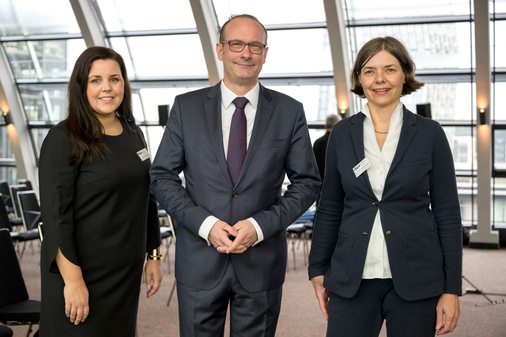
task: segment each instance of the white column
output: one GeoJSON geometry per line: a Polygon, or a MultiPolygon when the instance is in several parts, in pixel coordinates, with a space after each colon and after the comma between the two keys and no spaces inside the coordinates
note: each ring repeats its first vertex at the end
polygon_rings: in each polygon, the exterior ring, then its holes
{"type": "Polygon", "coordinates": [[[347,116],[354,113],[351,103],[350,82],[350,66],[348,48],[346,37],[346,28],[344,22],[344,15],[341,1],[337,0],[324,0],[324,5],[332,59],[334,72],[334,79],[337,103],[339,112],[347,111],[347,116]]]}
{"type": "Polygon", "coordinates": [[[216,52],[216,44],[219,38],[219,24],[211,0],[190,0],[191,5],[200,39],[208,71],[208,74],[210,85],[215,85],[220,81],[223,75],[222,63],[218,60],[216,52]]]}
{"type": "Polygon", "coordinates": [[[470,236],[469,247],[476,248],[499,248],[499,236],[497,231],[492,231],[491,226],[491,208],[492,198],[491,193],[492,151],[491,147],[492,141],[492,131],[490,121],[490,89],[491,81],[490,58],[489,7],[488,0],[474,0],[474,7],[475,41],[476,65],[476,87],[477,133],[476,137],[477,145],[477,202],[478,222],[476,230],[471,231],[470,236]],[[485,115],[485,124],[480,124],[480,109],[485,115]]]}

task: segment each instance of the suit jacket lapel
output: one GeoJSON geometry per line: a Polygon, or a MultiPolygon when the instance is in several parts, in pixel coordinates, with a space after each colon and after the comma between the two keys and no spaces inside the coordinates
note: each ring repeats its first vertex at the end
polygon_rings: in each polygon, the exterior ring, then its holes
{"type": "Polygon", "coordinates": [[[353,146],[356,155],[357,161],[356,165],[362,160],[363,160],[365,156],[363,136],[363,128],[364,114],[359,113],[353,117],[352,121],[352,125],[350,128],[350,134],[353,146]]]}
{"type": "Polygon", "coordinates": [[[274,109],[274,105],[272,101],[272,98],[268,92],[265,87],[260,84],[260,91],[257,109],[256,113],[255,118],[254,126],[252,132],[246,155],[241,171],[237,180],[236,185],[240,183],[252,160],[257,149],[260,144],[264,134],[267,128],[269,120],[274,109]]]}
{"type": "Polygon", "coordinates": [[[405,105],[403,108],[403,122],[396,151],[389,170],[386,180],[387,181],[389,176],[390,176],[395,168],[399,163],[409,146],[411,140],[415,134],[417,130],[415,126],[416,122],[416,119],[414,115],[406,109],[405,105]]]}
{"type": "Polygon", "coordinates": [[[204,109],[205,115],[210,137],[210,139],[217,161],[222,172],[225,176],[230,186],[233,186],[228,169],[224,151],[222,128],[221,109],[221,92],[220,88],[221,82],[211,88],[211,89],[207,96],[207,100],[204,104],[204,109]]]}
{"type": "MultiPolygon", "coordinates": [[[[363,125],[365,116],[363,113],[359,113],[352,117],[352,125],[350,128],[350,134],[357,161],[355,165],[361,162],[365,157],[364,142],[363,129],[363,125]]],[[[367,170],[361,174],[362,175],[372,194],[372,188],[368,177],[367,170]]]]}

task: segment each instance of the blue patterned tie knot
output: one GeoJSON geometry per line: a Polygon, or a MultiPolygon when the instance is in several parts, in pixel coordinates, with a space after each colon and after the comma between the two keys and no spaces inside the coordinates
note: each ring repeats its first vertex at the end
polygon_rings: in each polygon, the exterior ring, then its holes
{"type": "Polygon", "coordinates": [[[245,107],[248,102],[248,99],[244,97],[237,97],[233,102],[236,108],[232,118],[230,129],[227,158],[227,163],[230,176],[234,185],[235,185],[243,164],[246,155],[247,143],[247,122],[244,110],[245,107]]]}

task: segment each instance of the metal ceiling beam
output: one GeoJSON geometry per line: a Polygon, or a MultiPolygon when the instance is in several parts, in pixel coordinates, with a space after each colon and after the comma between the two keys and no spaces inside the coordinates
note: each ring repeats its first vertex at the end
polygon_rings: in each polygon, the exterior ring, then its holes
{"type": "Polygon", "coordinates": [[[87,47],[98,46],[102,46],[106,47],[104,35],[100,21],[93,5],[90,0],[70,0],[71,5],[81,31],[82,35],[87,47]]]}
{"type": "Polygon", "coordinates": [[[346,30],[343,9],[339,0],[323,0],[324,4],[328,32],[334,73],[334,79],[337,105],[340,113],[346,112],[345,115],[348,116],[355,113],[351,97],[350,86],[350,63],[348,57],[348,46],[346,38],[346,30]]]}
{"type": "Polygon", "coordinates": [[[197,27],[208,72],[210,85],[214,85],[217,84],[223,76],[223,70],[221,62],[218,59],[216,52],[216,45],[219,41],[219,29],[220,29],[216,14],[211,0],[190,0],[190,2],[197,27]]]}
{"type": "Polygon", "coordinates": [[[14,76],[10,67],[8,58],[3,45],[0,44],[0,108],[3,114],[9,114],[13,124],[5,126],[6,128],[15,158],[18,179],[29,179],[36,186],[38,186],[36,153],[24,111],[22,101],[14,79],[14,76]]]}

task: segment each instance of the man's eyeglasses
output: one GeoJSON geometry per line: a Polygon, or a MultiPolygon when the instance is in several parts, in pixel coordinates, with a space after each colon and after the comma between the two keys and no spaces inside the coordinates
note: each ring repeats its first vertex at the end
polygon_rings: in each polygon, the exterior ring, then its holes
{"type": "Polygon", "coordinates": [[[220,42],[224,44],[226,43],[228,44],[231,51],[236,52],[242,52],[244,49],[247,44],[249,48],[249,51],[253,54],[262,54],[266,46],[267,45],[257,42],[253,42],[247,43],[243,41],[239,40],[231,40],[229,41],[222,41],[220,42]]]}

